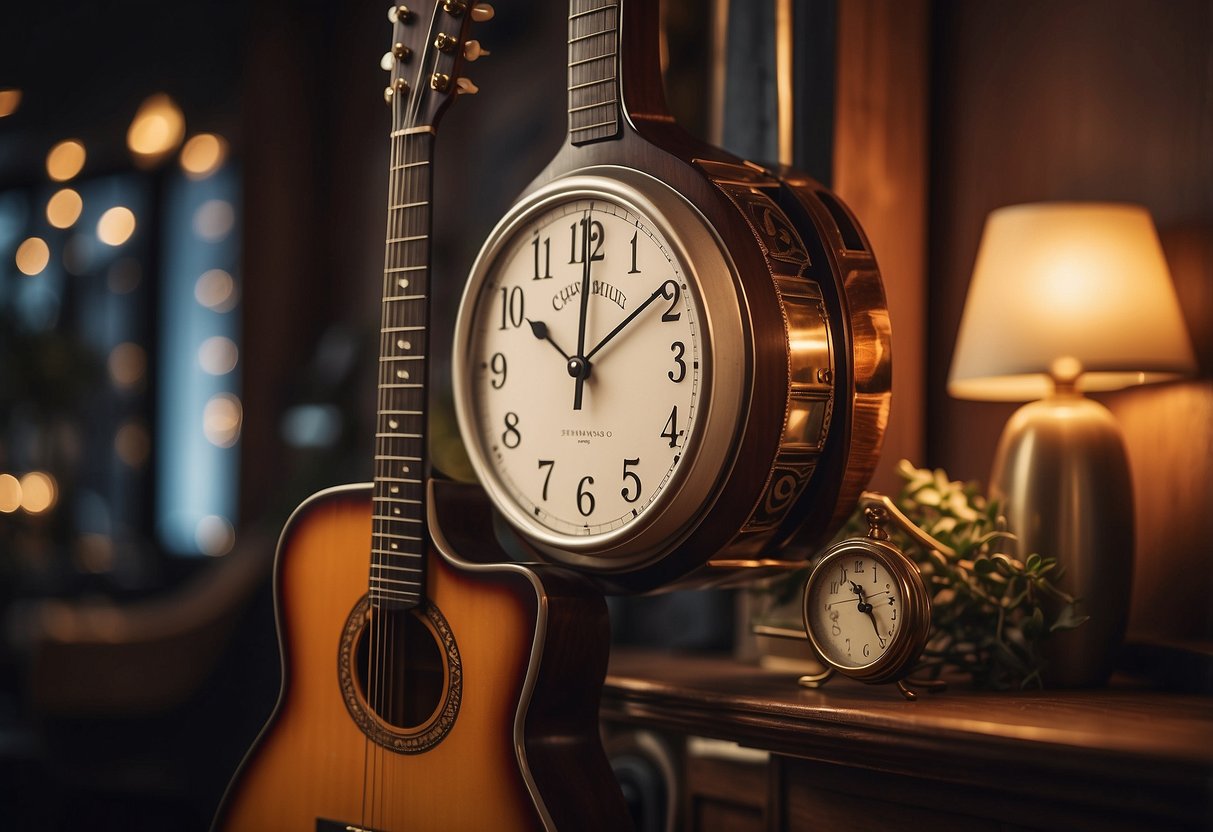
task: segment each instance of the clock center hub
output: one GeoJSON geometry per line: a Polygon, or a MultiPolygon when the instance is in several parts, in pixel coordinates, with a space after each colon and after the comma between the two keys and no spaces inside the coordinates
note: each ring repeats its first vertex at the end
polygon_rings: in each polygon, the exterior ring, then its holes
{"type": "Polygon", "coordinates": [[[584,380],[590,378],[591,369],[591,365],[588,360],[580,356],[574,356],[569,359],[567,363],[567,371],[571,378],[584,380]]]}

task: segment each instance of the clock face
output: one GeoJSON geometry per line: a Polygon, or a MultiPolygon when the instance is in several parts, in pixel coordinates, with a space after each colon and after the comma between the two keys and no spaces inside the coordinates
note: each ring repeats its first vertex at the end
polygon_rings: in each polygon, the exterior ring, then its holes
{"type": "Polygon", "coordinates": [[[661,219],[611,194],[573,194],[543,202],[508,226],[483,267],[478,262],[461,315],[457,337],[458,405],[465,439],[482,480],[515,526],[558,545],[627,535],[630,528],[649,523],[677,489],[699,442],[710,383],[712,356],[699,288],[661,219]]]}
{"type": "Polygon", "coordinates": [[[867,668],[881,661],[900,640],[905,617],[905,594],[900,580],[885,559],[862,547],[856,546],[836,554],[821,563],[812,574],[805,598],[805,612],[807,629],[822,658],[842,670],[867,668]]]}

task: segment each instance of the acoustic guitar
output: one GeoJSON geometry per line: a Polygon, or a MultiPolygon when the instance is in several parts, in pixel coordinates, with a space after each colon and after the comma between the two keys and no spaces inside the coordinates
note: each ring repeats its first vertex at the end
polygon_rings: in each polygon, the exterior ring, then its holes
{"type": "Polygon", "coordinates": [[[392,7],[393,45],[383,62],[391,77],[384,95],[392,110],[389,194],[373,482],[318,492],[297,509],[281,535],[273,584],[284,681],[276,707],[228,788],[213,825],[225,830],[368,830],[506,830],[626,828],[631,824],[598,737],[597,713],[609,642],[605,603],[585,579],[556,567],[512,565],[493,542],[490,509],[478,490],[430,483],[426,435],[430,207],[434,140],[439,117],[457,92],[475,90],[460,74],[463,64],[483,52],[466,37],[472,21],[491,17],[492,9],[458,0],[441,0],[428,10],[392,7]]]}

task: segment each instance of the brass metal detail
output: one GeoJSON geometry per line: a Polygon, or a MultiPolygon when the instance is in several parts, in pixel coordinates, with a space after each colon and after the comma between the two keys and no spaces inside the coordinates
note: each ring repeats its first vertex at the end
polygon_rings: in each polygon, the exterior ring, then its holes
{"type": "Polygon", "coordinates": [[[457,38],[447,33],[441,32],[435,37],[434,43],[434,47],[440,51],[445,53],[449,53],[453,51],[457,44],[457,38]]]}
{"type": "Polygon", "coordinates": [[[388,18],[391,23],[406,23],[410,22],[413,16],[411,11],[406,5],[392,5],[388,11],[388,18]]]}
{"type": "Polygon", "coordinates": [[[462,0],[444,0],[443,5],[444,11],[453,16],[457,17],[463,14],[467,8],[467,4],[462,0]]]}
{"type": "Polygon", "coordinates": [[[430,84],[431,88],[440,92],[445,92],[449,90],[451,81],[450,76],[446,74],[436,72],[431,75],[430,84]]]}
{"type": "Polygon", "coordinates": [[[398,92],[406,94],[409,88],[406,79],[402,78],[397,78],[394,83],[394,89],[398,92]]]}
{"type": "Polygon", "coordinates": [[[402,43],[396,42],[393,46],[391,51],[393,56],[400,61],[407,61],[411,55],[411,50],[402,43]]]}
{"type": "Polygon", "coordinates": [[[387,86],[384,90],[383,95],[385,102],[390,104],[394,97],[394,90],[391,86],[387,86]]]}
{"type": "Polygon", "coordinates": [[[351,611],[343,630],[338,657],[338,678],[344,703],[353,720],[367,737],[382,747],[401,754],[423,753],[440,743],[453,727],[461,705],[463,676],[460,655],[451,627],[439,609],[429,601],[411,613],[418,616],[436,638],[443,661],[445,681],[441,703],[426,721],[412,728],[403,728],[389,724],[371,709],[355,678],[356,646],[371,614],[369,597],[363,596],[351,611]]]}

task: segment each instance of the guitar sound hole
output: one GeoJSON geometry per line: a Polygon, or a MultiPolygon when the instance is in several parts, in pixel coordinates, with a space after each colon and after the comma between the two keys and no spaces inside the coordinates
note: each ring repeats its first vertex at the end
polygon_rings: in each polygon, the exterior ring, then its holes
{"type": "Polygon", "coordinates": [[[413,610],[392,610],[380,608],[371,611],[356,645],[355,664],[359,688],[368,706],[384,722],[397,729],[408,730],[422,726],[433,717],[443,701],[446,673],[442,648],[431,629],[413,610]]]}

